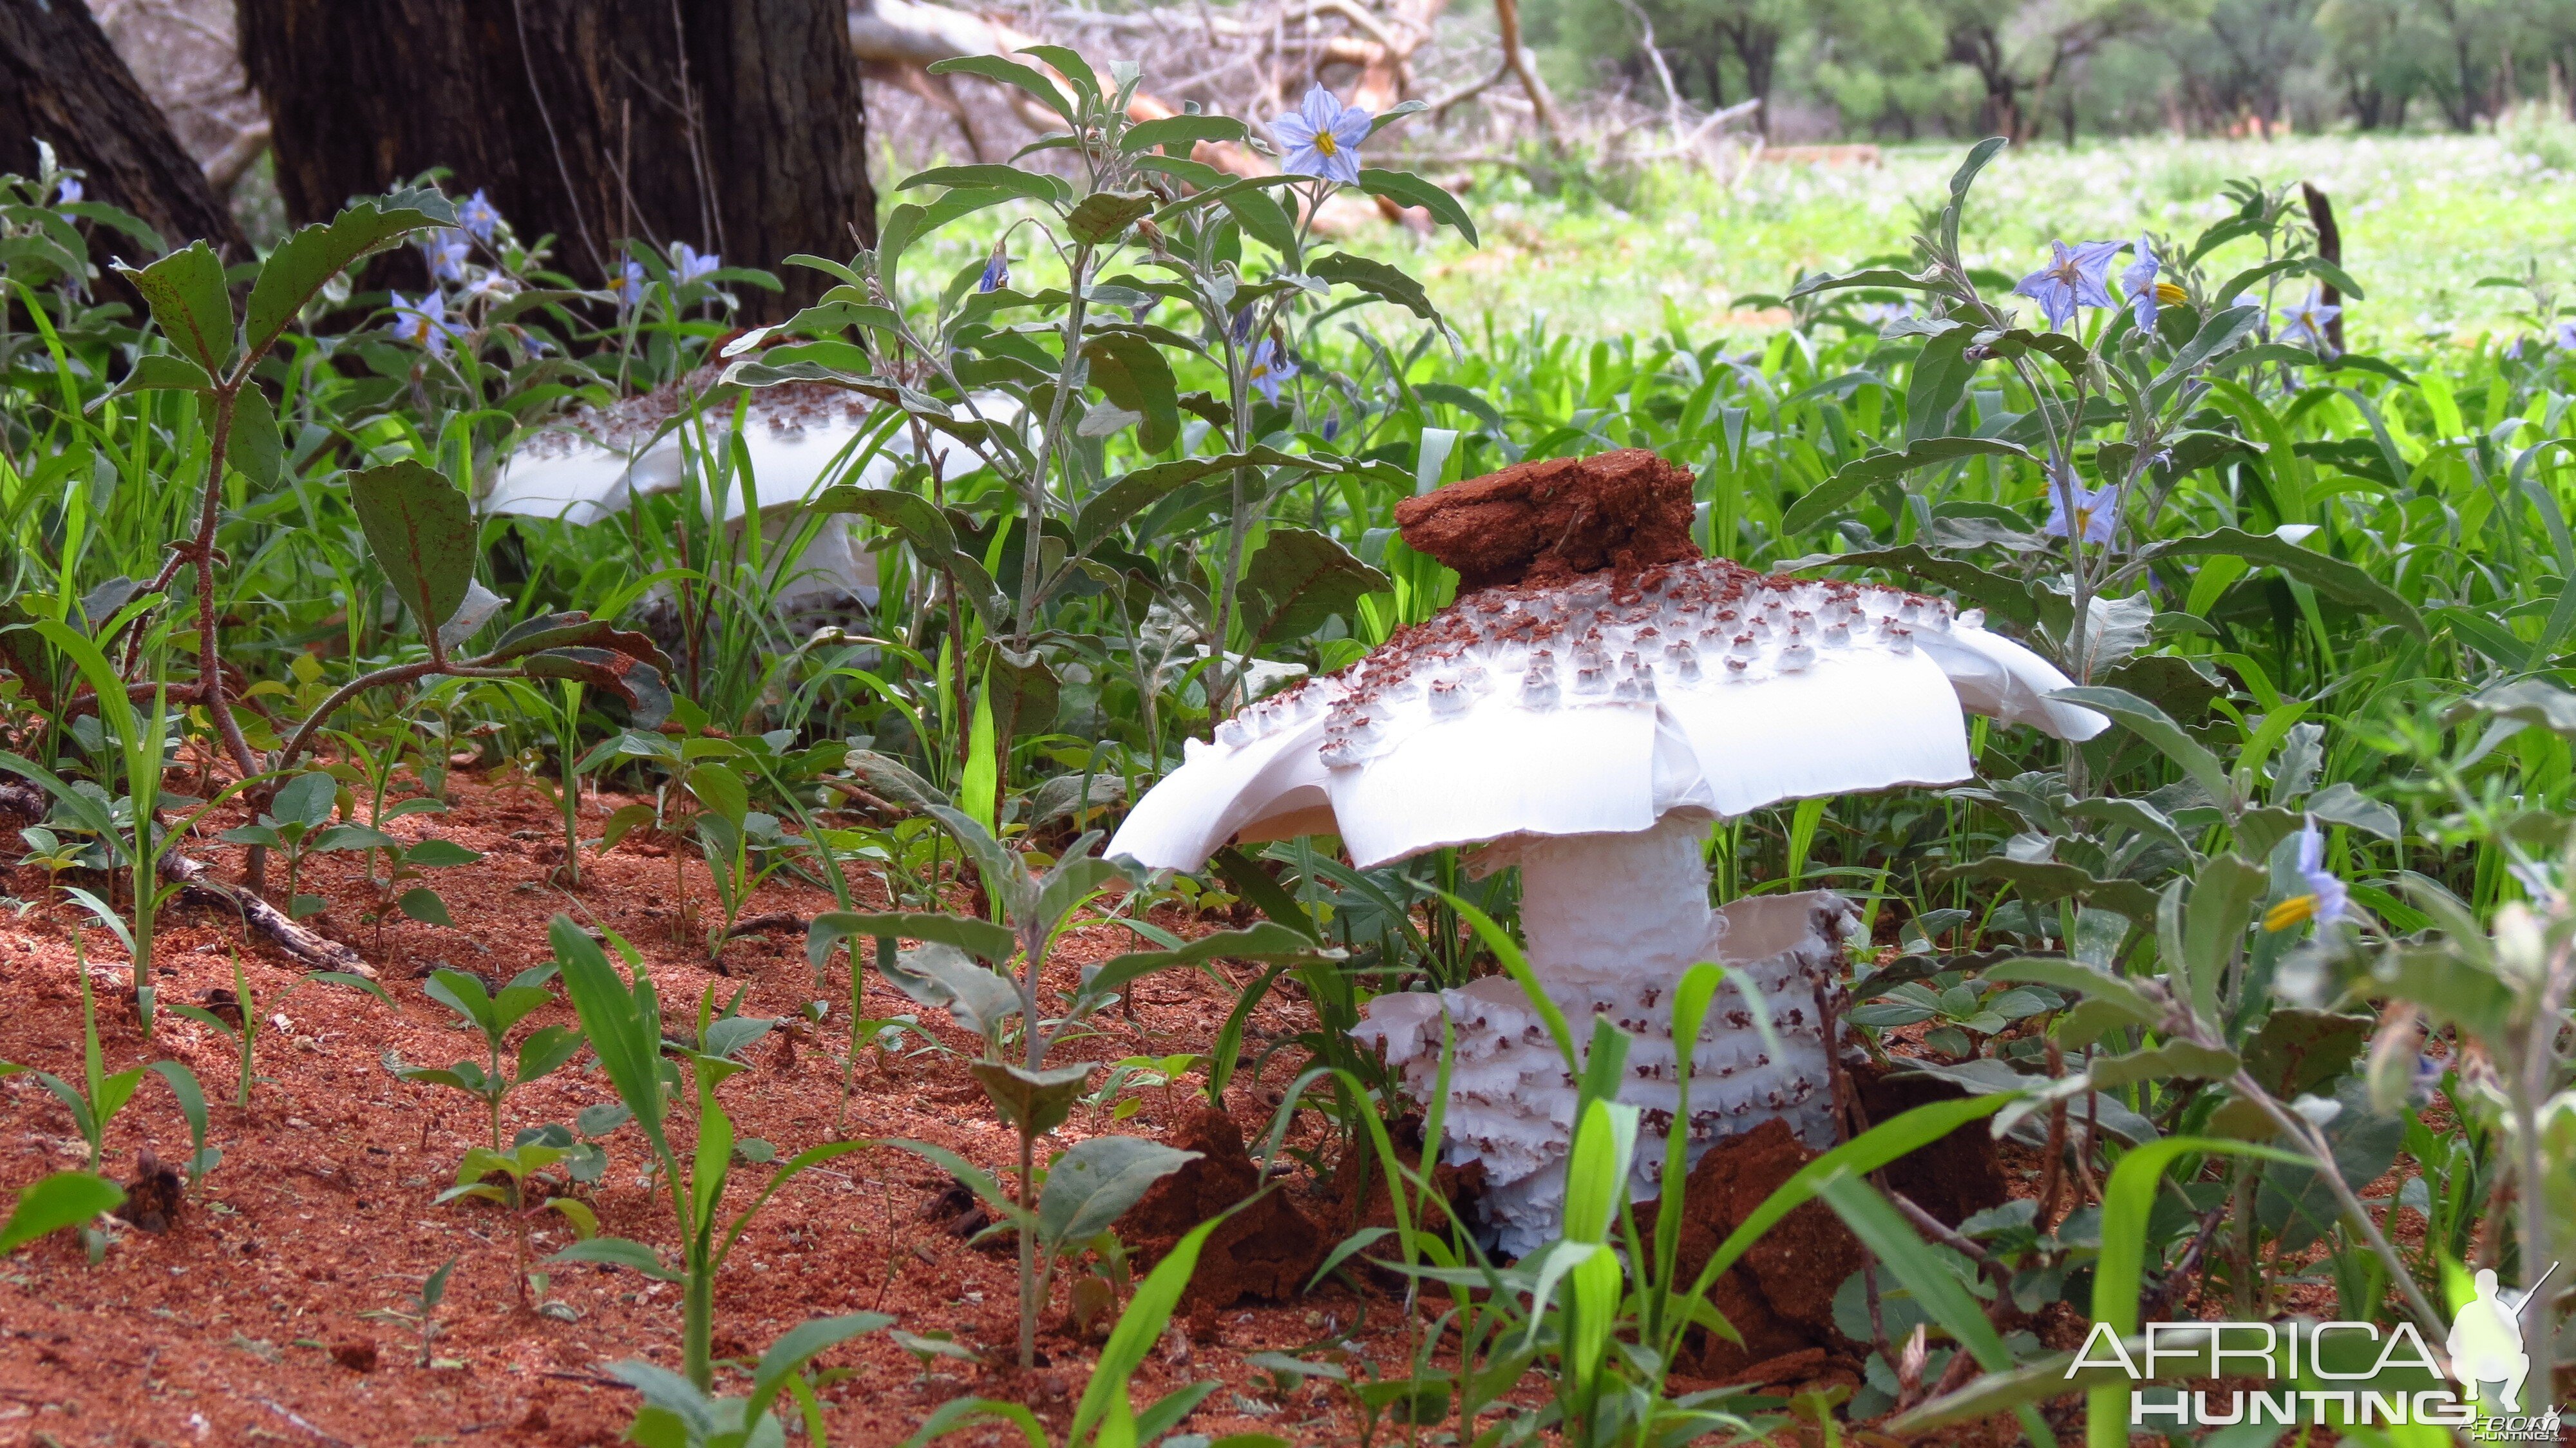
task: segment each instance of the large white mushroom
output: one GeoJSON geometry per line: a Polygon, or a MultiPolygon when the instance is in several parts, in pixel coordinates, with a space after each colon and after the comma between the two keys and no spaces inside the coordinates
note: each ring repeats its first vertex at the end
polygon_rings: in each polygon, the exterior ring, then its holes
{"type": "MultiPolygon", "coordinates": [[[[883,488],[916,450],[912,428],[898,425],[874,448],[865,439],[885,426],[887,415],[858,394],[821,384],[795,383],[752,390],[737,419],[732,397],[701,407],[695,419],[672,425],[716,383],[710,368],[688,380],[603,407],[586,408],[523,441],[495,473],[476,505],[483,513],[555,518],[584,526],[615,516],[641,497],[677,492],[684,486],[687,450],[695,446],[729,447],[739,440],[766,538],[776,544],[796,526],[802,506],[829,485],[883,488]]],[[[873,560],[852,549],[848,519],[827,518],[802,550],[792,557],[771,555],[767,571],[777,582],[774,606],[783,614],[849,597],[873,603],[877,592],[873,560]]],[[[949,480],[965,476],[984,466],[974,450],[950,433],[930,430],[931,461],[949,480]]],[[[753,504],[739,478],[724,500],[724,522],[740,527],[753,504]]],[[[978,399],[984,418],[1004,422],[1014,410],[1004,399],[978,399]]]]}
{"type": "MultiPolygon", "coordinates": [[[[2048,662],[1939,600],[1874,585],[1764,575],[1692,550],[1672,561],[1478,588],[1337,675],[1306,681],[1228,718],[1133,809],[1108,849],[1150,868],[1195,868],[1224,843],[1337,833],[1355,866],[1371,868],[1442,846],[1484,845],[1481,867],[1520,866],[1524,947],[1535,975],[1572,1020],[1604,1012],[1635,1037],[1623,1099],[1644,1107],[1650,1139],[1668,1131],[1677,1102],[1669,995],[1688,967],[1710,959],[1743,967],[1765,995],[1780,1049],[1767,1047],[1737,992],[1722,991],[1692,1055],[1692,1151],[1777,1115],[1815,1145],[1833,1139],[1826,1049],[1811,989],[1839,972],[1850,907],[1828,892],[1747,898],[1713,911],[1703,853],[1711,822],[1783,801],[1970,778],[1965,710],[2080,740],[2108,727],[2103,716],[2044,697],[2071,682],[2048,662]]],[[[1555,1046],[1517,985],[1498,976],[1450,992],[1377,996],[1358,1035],[1383,1047],[1419,1099],[1433,1088],[1445,1010],[1457,1040],[1443,1151],[1452,1164],[1483,1163],[1489,1217],[1505,1253],[1526,1254],[1553,1236],[1576,1091],[1555,1046]]],[[[1586,460],[1660,495],[1638,506],[1688,512],[1688,475],[1640,453],[1586,460]]],[[[1652,1139],[1636,1155],[1639,1197],[1655,1196],[1663,1149],[1652,1139]]],[[[1597,525],[1599,506],[1557,497],[1555,513],[1597,525]]],[[[1586,477],[1570,463],[1552,488],[1569,495],[1586,477]]]]}

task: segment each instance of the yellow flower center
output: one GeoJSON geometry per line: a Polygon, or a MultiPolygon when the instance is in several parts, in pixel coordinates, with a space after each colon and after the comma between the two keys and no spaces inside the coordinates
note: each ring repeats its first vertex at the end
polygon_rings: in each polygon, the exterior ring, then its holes
{"type": "Polygon", "coordinates": [[[1313,141],[1313,146],[1320,155],[1327,158],[1337,156],[1339,147],[1337,139],[1330,131],[1317,131],[1313,141]]]}
{"type": "Polygon", "coordinates": [[[2263,923],[2267,932],[2278,932],[2294,928],[2314,917],[2318,907],[2318,897],[2312,893],[2288,898],[2271,907],[2265,914],[2263,923]]]}
{"type": "Polygon", "coordinates": [[[2170,282],[2159,281],[2154,284],[2155,295],[2160,303],[2166,305],[2179,305],[2187,302],[2187,295],[2182,288],[2170,282]]]}

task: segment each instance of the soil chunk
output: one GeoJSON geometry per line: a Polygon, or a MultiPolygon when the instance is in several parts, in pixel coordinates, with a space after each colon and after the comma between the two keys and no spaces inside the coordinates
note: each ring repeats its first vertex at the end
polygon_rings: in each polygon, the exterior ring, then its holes
{"type": "MultiPolygon", "coordinates": [[[[1193,1228],[1253,1195],[1261,1184],[1259,1167],[1249,1156],[1241,1126],[1221,1110],[1202,1106],[1165,1133],[1166,1144],[1201,1155],[1158,1182],[1116,1224],[1121,1238],[1146,1261],[1157,1260],[1193,1228]]],[[[1281,1192],[1275,1190],[1227,1220],[1207,1240],[1183,1303],[1187,1310],[1215,1310],[1248,1298],[1283,1301],[1299,1295],[1328,1248],[1322,1231],[1281,1192]]]]}
{"type": "MultiPolygon", "coordinates": [[[[1775,1360],[1813,1348],[1857,1356],[1868,1348],[1845,1339],[1834,1327],[1833,1301],[1843,1282],[1872,1258],[1826,1204],[1811,1200],[1785,1216],[1713,1285],[1709,1298],[1744,1337],[1741,1346],[1709,1335],[1695,1372],[1713,1381],[1747,1381],[1775,1360]]],[[[1687,1178],[1678,1270],[1682,1281],[1693,1280],[1719,1245],[1795,1172],[1819,1155],[1776,1119],[1713,1145],[1687,1178]]],[[[2006,1185],[1991,1136],[1974,1123],[1885,1167],[1886,1183],[1949,1226],[2008,1199],[2006,1185]]],[[[1874,1123],[1928,1102],[1955,1098],[1958,1088],[1931,1079],[1890,1079],[1879,1069],[1864,1067],[1852,1072],[1865,1109],[1874,1123]]]]}
{"type": "Polygon", "coordinates": [[[1628,571],[1702,556],[1690,533],[1693,519],[1692,474],[1645,449],[1624,449],[1580,459],[1537,459],[1398,502],[1395,512],[1405,543],[1460,572],[1462,593],[1501,584],[1555,584],[1602,569],[1628,571]]]}
{"type": "Polygon", "coordinates": [[[184,1200],[183,1182],[178,1174],[161,1163],[148,1147],[138,1152],[135,1178],[128,1184],[126,1201],[115,1209],[114,1215],[145,1232],[157,1234],[165,1232],[178,1220],[184,1200]]]}

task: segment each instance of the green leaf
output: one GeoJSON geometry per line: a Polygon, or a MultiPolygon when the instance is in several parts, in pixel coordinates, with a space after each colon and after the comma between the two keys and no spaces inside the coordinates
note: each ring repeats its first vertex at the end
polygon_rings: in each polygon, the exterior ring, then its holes
{"type": "Polygon", "coordinates": [[[1124,953],[1085,970],[1081,992],[1087,997],[1103,997],[1150,973],[1223,958],[1286,962],[1339,959],[1344,952],[1320,948],[1312,936],[1288,924],[1265,919],[1246,929],[1216,932],[1189,940],[1176,949],[1124,953]]]}
{"type": "Polygon", "coordinates": [[[185,358],[167,353],[155,352],[137,358],[132,368],[109,395],[115,397],[146,390],[182,390],[203,393],[211,392],[215,381],[205,368],[185,358]]]}
{"type": "Polygon", "coordinates": [[[257,385],[247,385],[236,395],[227,446],[227,463],[262,491],[276,486],[284,464],[284,446],[272,405],[257,385]]]}
{"type": "Polygon", "coordinates": [[[1054,1251],[1087,1241],[1110,1228],[1152,1185],[1201,1155],[1137,1137],[1112,1135],[1090,1138],[1074,1146],[1049,1168],[1040,1197],[1038,1221],[1040,1241],[1054,1251]]]}
{"type": "Polygon", "coordinates": [[[2042,622],[2041,609],[2030,590],[2017,580],[1932,551],[1917,543],[1841,554],[1816,554],[1775,566],[1775,571],[1789,572],[1824,566],[1873,567],[1900,573],[1949,589],[1997,616],[2028,627],[2042,622]]]}
{"type": "Polygon", "coordinates": [[[1118,477],[1083,505],[1073,524],[1075,552],[1087,553],[1151,505],[1196,481],[1240,467],[1291,467],[1330,472],[1334,461],[1286,453],[1263,445],[1245,451],[1185,458],[1138,469],[1118,477]]]}
{"type": "Polygon", "coordinates": [[[854,936],[919,940],[949,945],[996,964],[1007,960],[1017,951],[1018,941],[1008,928],[972,917],[906,912],[872,913],[854,912],[827,912],[817,915],[808,928],[808,961],[819,970],[841,940],[854,936]]]}
{"type": "Polygon", "coordinates": [[[1022,90],[1062,116],[1070,126],[1078,123],[1078,113],[1062,89],[1052,80],[1033,68],[995,55],[949,57],[933,63],[926,68],[933,75],[960,73],[973,75],[1022,90]]]}
{"type": "Polygon", "coordinates": [[[1480,245],[1480,239],[1471,218],[1454,195],[1442,187],[1410,173],[1371,168],[1360,170],[1358,184],[1362,190],[1406,207],[1422,207],[1438,221],[1454,227],[1473,245],[1480,245]]]}
{"type": "Polygon", "coordinates": [[[2160,392],[2178,383],[2211,359],[2251,334],[2263,319],[2263,308],[2230,306],[2211,315],[2191,340],[2178,350],[2173,359],[2151,385],[2151,392],[2160,392]]]}
{"type": "Polygon", "coordinates": [[[587,1042],[579,1028],[558,1024],[540,1027],[521,1041],[514,1076],[514,1082],[521,1084],[549,1075],[571,1061],[587,1042]]]}
{"type": "MultiPolygon", "coordinates": [[[[1840,1173],[1819,1184],[1818,1192],[1876,1258],[1951,1337],[1963,1345],[1988,1372],[2005,1371],[2013,1365],[2012,1353],[1967,1288],[1933,1253],[1907,1221],[1874,1187],[1850,1173],[1840,1173]]],[[[2024,1431],[2034,1443],[2053,1442],[2053,1435],[2034,1409],[2021,1409],[2024,1431]]]]}
{"type": "Polygon", "coordinates": [[[407,459],[350,474],[350,497],[374,558],[427,636],[454,614],[472,582],[478,533],[467,498],[443,476],[416,460],[407,459]]]}
{"type": "Polygon", "coordinates": [[[2027,899],[2037,904],[2070,897],[2106,908],[2137,921],[2153,919],[2156,898],[2152,890],[2134,879],[2097,877],[2079,866],[2062,862],[2017,860],[2001,854],[1932,871],[1929,878],[1941,884],[1954,880],[1992,879],[2009,882],[2027,899]]]}
{"type": "Polygon", "coordinates": [[[0,1226],[0,1255],[4,1255],[41,1236],[86,1222],[103,1212],[112,1210],[125,1200],[125,1191],[113,1182],[88,1172],[66,1171],[44,1177],[20,1191],[10,1216],[0,1226]]]}
{"type": "Polygon", "coordinates": [[[441,896],[434,890],[425,885],[408,890],[398,898],[397,905],[404,915],[415,921],[445,928],[453,928],[454,923],[441,896]]]}
{"type": "Polygon", "coordinates": [[[2050,699],[2078,704],[2110,716],[2174,761],[2220,809],[2231,809],[2235,797],[2230,775],[2215,754],[2195,740],[2158,706],[2120,689],[2092,686],[2052,691],[2050,699]]]}
{"type": "Polygon", "coordinates": [[[1054,203],[1065,199],[1065,182],[1055,177],[998,164],[934,167],[913,173],[893,189],[901,191],[927,186],[1000,190],[1024,199],[1054,203]]]}
{"type": "Polygon", "coordinates": [[[1249,132],[1242,121],[1222,116],[1182,114],[1136,124],[1129,127],[1120,138],[1119,147],[1123,153],[1130,154],[1157,147],[1175,148],[1175,154],[1186,157],[1202,141],[1219,144],[1243,142],[1249,132]]]}
{"type": "Polygon", "coordinates": [[[116,268],[146,301],[154,320],[173,347],[210,375],[223,374],[235,351],[234,322],[222,261],[204,241],[198,241],[139,270],[121,267],[116,268]]]}
{"type": "Polygon", "coordinates": [[[1143,337],[1122,330],[1096,334],[1082,343],[1092,385],[1101,389],[1118,407],[1142,415],[1137,437],[1147,453],[1158,453],[1171,446],[1178,434],[1178,392],[1173,372],[1159,349],[1143,337]]]}
{"type": "Polygon", "coordinates": [[[2173,1040],[2153,1048],[2093,1060],[2086,1073],[2094,1086],[2113,1090],[2151,1080],[2181,1078],[2220,1081],[2231,1079],[2243,1063],[2234,1051],[2205,1046],[2189,1040],[2173,1040]]]}
{"type": "Polygon", "coordinates": [[[2267,564],[2339,602],[2370,610],[2400,623],[2420,639],[2431,636],[2415,605],[2356,565],[2304,547],[2272,534],[2255,534],[2228,527],[2203,535],[2158,541],[2139,550],[2135,561],[2143,566],[2168,557],[2216,555],[2235,556],[2256,564],[2267,564]]]}
{"type": "Polygon", "coordinates": [[[1418,317],[1439,324],[1442,320],[1421,283],[1403,270],[1369,258],[1336,252],[1314,260],[1306,266],[1309,274],[1321,280],[1354,287],[1406,308],[1418,317]]]}
{"type": "Polygon", "coordinates": [[[890,1327],[896,1319],[883,1313],[867,1312],[807,1320],[777,1339],[762,1356],[754,1370],[751,1396],[745,1410],[746,1421],[758,1421],[788,1380],[826,1350],[859,1336],[890,1327]]]}
{"type": "Polygon", "coordinates": [[[1077,243],[1096,246],[1114,242],[1139,220],[1153,212],[1157,203],[1150,193],[1095,192],[1078,203],[1065,219],[1065,230],[1077,243]]]}
{"type": "Polygon", "coordinates": [[[245,336],[251,357],[263,355],[330,279],[361,257],[396,244],[408,233],[426,226],[455,224],[452,206],[434,191],[417,189],[355,203],[329,222],[302,227],[268,255],[250,292],[245,311],[245,336]]]}
{"type": "Polygon", "coordinates": [[[1359,560],[1333,538],[1305,528],[1275,526],[1259,551],[1247,562],[1239,588],[1245,654],[1258,654],[1265,646],[1305,638],[1336,614],[1348,616],[1360,597],[1392,588],[1385,574],[1359,560]]]}
{"type": "Polygon", "coordinates": [[[1114,1411],[1123,1411],[1128,1385],[1163,1332],[1194,1270],[1207,1237],[1238,1207],[1199,1225],[1182,1238],[1138,1287],[1103,1348],[1079,1403],[1066,1442],[1080,1445],[1114,1411]]]}
{"type": "Polygon", "coordinates": [[[1787,294],[1785,300],[1795,300],[1828,290],[1853,287],[1881,287],[1920,290],[1929,290],[1932,284],[1928,279],[1894,268],[1879,267],[1844,273],[1821,273],[1800,279],[1787,294]]]}
{"type": "Polygon", "coordinates": [[[570,999],[607,1075],[659,1154],[669,1156],[669,1146],[663,1130],[663,1098],[660,1069],[661,1039],[648,983],[630,991],[594,940],[566,915],[558,914],[550,921],[549,936],[570,999]]]}
{"type": "Polygon", "coordinates": [[[1985,980],[2003,983],[2029,982],[2061,991],[2078,993],[2112,1007],[2131,1022],[2153,1028],[2162,1026],[2165,1009],[2131,982],[2070,960],[2050,958],[2027,958],[2003,962],[1979,972],[1985,980]]]}
{"type": "Polygon", "coordinates": [[[405,864],[424,868],[449,868],[478,862],[485,857],[482,853],[446,839],[432,838],[423,840],[407,849],[402,856],[405,864]]]}
{"type": "Polygon", "coordinates": [[[880,970],[890,984],[924,1005],[947,1008],[960,1027],[988,1037],[1021,1008],[1021,1001],[1011,982],[952,946],[934,942],[901,954],[893,964],[880,961],[880,970]]]}
{"type": "Polygon", "coordinates": [[[1214,193],[1244,233],[1275,251],[1287,262],[1290,270],[1296,269],[1302,255],[1298,230],[1288,211],[1263,188],[1229,185],[1214,193]]]}
{"type": "Polygon", "coordinates": [[[328,823],[336,803],[340,783],[333,775],[321,770],[312,770],[300,774],[281,787],[271,801],[270,815],[282,824],[302,824],[310,830],[328,823]]]}
{"type": "Polygon", "coordinates": [[[1033,1136],[1042,1135],[1064,1122],[1096,1063],[1077,1063],[1034,1071],[1002,1062],[979,1061],[969,1064],[969,1072],[981,1084],[1004,1123],[1033,1136]]]}
{"type": "Polygon", "coordinates": [[[1876,484],[1900,478],[1917,469],[1972,456],[1996,456],[2031,462],[2027,449],[1994,438],[1942,437],[1913,442],[1901,451],[1879,449],[1849,463],[1800,498],[1785,513],[1781,525],[1785,532],[1801,532],[1815,526],[1853,497],[1876,484]]]}
{"type": "Polygon", "coordinates": [[[685,1275],[667,1268],[651,1248],[637,1241],[611,1236],[594,1236],[577,1242],[542,1260],[545,1265],[573,1263],[597,1263],[627,1268],[657,1280],[678,1282],[685,1280],[685,1275]]]}
{"type": "Polygon", "coordinates": [[[2270,883],[2267,870],[2230,854],[2207,861],[2193,881],[2184,919],[2184,960],[2167,963],[2168,969],[2187,969],[2193,1010],[2207,1026],[2222,1025],[2220,984],[2243,941],[2254,907],[2270,883]]]}
{"type": "Polygon", "coordinates": [[[1945,432],[1981,362],[1964,356],[1976,330],[1963,324],[1951,324],[1926,340],[1913,365],[1906,397],[1906,443],[1909,448],[1945,432]]]}

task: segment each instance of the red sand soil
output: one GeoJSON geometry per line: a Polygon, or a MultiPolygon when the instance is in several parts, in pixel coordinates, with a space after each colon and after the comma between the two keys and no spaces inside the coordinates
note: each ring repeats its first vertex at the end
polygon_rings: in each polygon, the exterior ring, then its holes
{"type": "MultiPolygon", "coordinates": [[[[458,779],[450,814],[408,816],[389,827],[406,841],[434,833],[488,854],[435,879],[459,927],[359,923],[372,895],[353,855],[318,856],[299,885],[334,902],[318,923],[373,962],[399,1006],[298,980],[303,971],[224,915],[191,909],[165,917],[156,973],[163,1002],[199,1002],[230,988],[237,947],[268,1030],[253,1107],[234,1109],[231,1043],[170,1015],[147,1044],[134,1025],[124,957],[99,928],[85,930],[110,1071],[164,1057],[188,1063],[215,1102],[213,1136],[225,1159],[156,1233],[121,1225],[96,1266],[62,1233],[0,1261],[0,1445],[435,1444],[480,1437],[519,1445],[617,1442],[637,1399],[602,1369],[624,1359],[678,1367],[679,1289],[599,1266],[554,1269],[541,1312],[519,1295],[520,1246],[507,1216],[489,1203],[434,1204],[462,1153],[488,1132],[479,1101],[397,1079],[384,1058],[439,1066],[476,1056],[480,1042],[423,993],[423,976],[444,962],[498,981],[549,959],[545,923],[557,911],[621,934],[646,956],[675,1029],[708,988],[754,1015],[787,1017],[818,995],[832,1003],[825,1023],[773,1031],[723,1093],[739,1132],[790,1152],[839,1137],[908,1138],[937,1144],[999,1171],[1016,1153],[964,1066],[975,1043],[941,1017],[929,1024],[950,1052],[863,1060],[854,1101],[840,1113],[846,978],[818,991],[794,929],[736,939],[711,971],[698,934],[674,939],[674,850],[643,839],[586,862],[578,890],[550,883],[562,846],[553,808],[529,792],[458,779]],[[382,1318],[447,1261],[456,1263],[426,1367],[414,1334],[382,1318]]],[[[949,1331],[993,1365],[920,1364],[880,1334],[834,1349],[821,1362],[848,1375],[822,1392],[834,1443],[896,1444],[942,1402],[971,1392],[1026,1402],[1061,1430],[1097,1356],[1056,1299],[1039,1343],[1048,1365],[1017,1372],[1014,1258],[965,1241],[945,1173],[910,1153],[885,1147],[840,1158],[786,1186],[751,1227],[718,1282],[717,1353],[749,1359],[808,1316],[880,1309],[914,1332],[949,1331]]],[[[1356,1442],[1359,1419],[1319,1382],[1282,1397],[1242,1364],[1248,1354],[1338,1342],[1401,1374],[1400,1282],[1365,1273],[1363,1302],[1340,1280],[1303,1293],[1314,1260],[1358,1220],[1385,1215],[1383,1184],[1316,1180],[1302,1166],[1211,1250],[1206,1279],[1132,1383],[1139,1404],[1201,1378],[1224,1383],[1188,1425],[1212,1436],[1259,1430],[1302,1445],[1356,1442]]],[[[1314,1022],[1293,989],[1276,990],[1250,1017],[1242,1074],[1218,1113],[1191,1087],[1141,1090],[1132,1120],[1081,1107],[1050,1145],[1109,1130],[1164,1136],[1207,1157],[1160,1190],[1121,1232],[1149,1258],[1196,1213],[1233,1203],[1258,1177],[1240,1142],[1266,1132],[1296,1053],[1251,1079],[1261,1047],[1314,1022]]],[[[0,916],[0,1057],[76,1079],[81,1071],[71,906],[0,916]]],[[[1139,983],[1132,1013],[1112,1010],[1079,1052],[1092,1060],[1207,1050],[1237,996],[1206,976],[1172,973],[1139,983]]],[[[24,1074],[0,1080],[0,1191],[81,1163],[82,1148],[62,1107],[24,1074]]],[[[609,1138],[610,1171],[588,1194],[604,1231],[671,1248],[668,1197],[641,1184],[641,1144],[630,1126],[609,1138]]],[[[166,1088],[150,1077],[107,1136],[107,1167],[130,1180],[139,1155],[184,1161],[187,1130],[166,1088]]],[[[562,1121],[615,1093],[587,1064],[513,1093],[504,1131],[562,1121]]],[[[1083,964],[1135,946],[1123,927],[1094,923],[1069,933],[1048,978],[1067,991],[1083,964]]],[[[810,915],[831,905],[821,891],[774,878],[744,912],[810,915]]],[[[212,821],[183,847],[237,879],[240,851],[213,842],[212,821]]],[[[865,1013],[929,1015],[869,974],[865,1013]]],[[[34,866],[0,874],[0,892],[44,901],[48,881],[34,866]]],[[[746,1208],[769,1173],[736,1169],[726,1206],[746,1208]]],[[[714,898],[692,849],[676,869],[701,907],[714,898]]],[[[571,1240],[550,1212],[533,1229],[539,1257],[571,1240]]],[[[583,801],[586,836],[627,798],[605,794],[583,801]]],[[[1305,1111],[1287,1141],[1314,1150],[1324,1122],[1305,1111]]],[[[1774,1370],[1784,1386],[1835,1366],[1800,1360],[1774,1370]]],[[[1162,911],[1156,923],[1195,934],[1219,925],[1162,911]]],[[[574,1020],[559,1002],[521,1027],[574,1020]]],[[[1464,1197],[1475,1186],[1443,1168],[1443,1185],[1464,1197]]],[[[743,1376],[720,1370],[719,1391],[743,1392],[743,1376]]],[[[1018,1441],[970,1431],[959,1443],[1018,1441]]],[[[1535,1377],[1516,1398],[1544,1401],[1535,1377]]]]}
{"type": "Polygon", "coordinates": [[[1500,584],[1555,585],[1603,568],[1629,572],[1656,564],[1697,559],[1702,555],[1690,532],[1693,519],[1692,474],[1648,450],[1629,448],[1581,458],[1532,460],[1397,503],[1396,515],[1405,543],[1459,572],[1461,594],[1500,584]]]}

